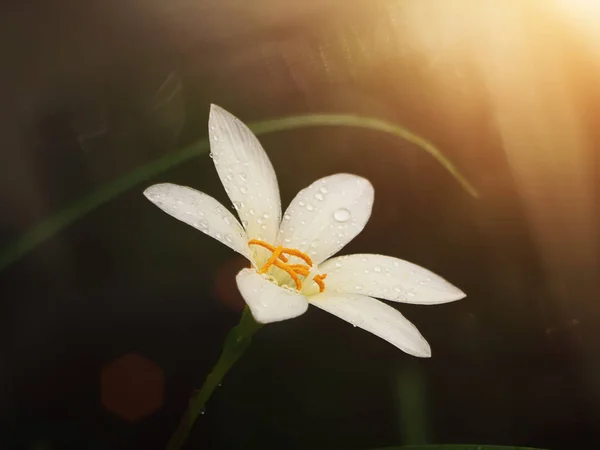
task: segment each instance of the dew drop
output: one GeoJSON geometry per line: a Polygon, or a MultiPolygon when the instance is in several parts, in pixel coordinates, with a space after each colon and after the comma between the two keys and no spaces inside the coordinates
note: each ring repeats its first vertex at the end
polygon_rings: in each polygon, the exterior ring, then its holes
{"type": "Polygon", "coordinates": [[[247,187],[242,185],[243,186],[239,186],[239,189],[242,194],[247,194],[248,190],[247,187]]]}
{"type": "Polygon", "coordinates": [[[250,208],[248,211],[249,214],[253,216],[255,213],[254,209],[250,208]]]}
{"type": "Polygon", "coordinates": [[[321,201],[324,199],[323,195],[320,193],[316,193],[314,197],[315,197],[316,200],[321,201]]]}
{"type": "Polygon", "coordinates": [[[355,285],[355,289],[358,290],[362,290],[363,286],[361,285],[355,285]]]}
{"type": "Polygon", "coordinates": [[[312,204],[307,204],[306,207],[307,210],[310,211],[314,211],[315,208],[314,207],[312,204]]]}
{"type": "Polygon", "coordinates": [[[199,223],[200,228],[205,231],[208,230],[208,221],[204,220],[200,220],[199,223]]]}
{"type": "Polygon", "coordinates": [[[234,201],[233,203],[234,209],[239,211],[243,206],[243,203],[242,203],[238,201],[234,201]]]}
{"type": "Polygon", "coordinates": [[[245,173],[241,173],[240,172],[239,177],[243,182],[246,182],[247,180],[247,175],[245,173]]]}
{"type": "Polygon", "coordinates": [[[343,264],[341,263],[343,262],[338,261],[336,261],[335,266],[339,268],[340,266],[341,268],[343,264]]]}
{"type": "Polygon", "coordinates": [[[241,221],[243,227],[246,228],[247,228],[248,224],[248,221],[244,220],[242,220],[242,223],[241,221]]]}
{"type": "Polygon", "coordinates": [[[319,191],[323,194],[327,194],[328,193],[328,189],[324,186],[320,187],[319,191]]]}
{"type": "Polygon", "coordinates": [[[305,202],[303,201],[299,201],[299,205],[303,207],[304,205],[305,207],[305,202]]]}
{"type": "Polygon", "coordinates": [[[232,237],[228,234],[225,235],[225,239],[228,243],[232,243],[232,237]]]}
{"type": "Polygon", "coordinates": [[[264,213],[263,216],[264,219],[268,219],[270,217],[268,213],[264,213]]]}
{"type": "Polygon", "coordinates": [[[345,208],[341,208],[336,210],[333,212],[333,217],[335,221],[343,223],[349,221],[351,218],[351,214],[349,210],[345,208]]]}
{"type": "Polygon", "coordinates": [[[377,266],[373,268],[374,272],[380,273],[382,269],[381,268],[380,266],[377,266]]]}
{"type": "Polygon", "coordinates": [[[284,220],[288,220],[292,217],[288,214],[284,214],[283,218],[284,220]]]}

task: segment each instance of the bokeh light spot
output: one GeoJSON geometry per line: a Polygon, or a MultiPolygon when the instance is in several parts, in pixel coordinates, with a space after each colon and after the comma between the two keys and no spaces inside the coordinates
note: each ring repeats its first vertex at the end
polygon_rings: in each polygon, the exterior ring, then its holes
{"type": "Polygon", "coordinates": [[[136,353],[131,353],[122,356],[112,361],[103,368],[101,376],[101,403],[109,411],[125,420],[133,422],[147,416],[162,407],[164,400],[164,373],[160,367],[148,359],[136,353]]]}

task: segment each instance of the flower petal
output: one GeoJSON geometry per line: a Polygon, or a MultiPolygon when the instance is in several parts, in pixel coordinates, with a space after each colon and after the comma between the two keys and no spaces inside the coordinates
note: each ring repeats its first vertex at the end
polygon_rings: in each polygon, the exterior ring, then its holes
{"type": "Polygon", "coordinates": [[[310,297],[310,303],[338,317],[383,339],[407,353],[419,357],[431,357],[430,346],[414,325],[410,322],[398,311],[389,305],[367,296],[354,294],[331,294],[327,292],[310,297]]]}
{"type": "Polygon", "coordinates": [[[370,216],[374,198],[374,190],[370,182],[364,178],[349,174],[336,174],[318,180],[298,193],[284,215],[277,241],[282,245],[297,249],[310,255],[314,263],[318,264],[337,252],[362,231],[370,216]]]}
{"type": "Polygon", "coordinates": [[[319,266],[320,271],[327,274],[326,284],[328,290],[344,293],[357,293],[393,301],[427,305],[445,303],[461,299],[466,296],[463,292],[439,276],[422,267],[397,258],[374,254],[354,254],[329,259],[319,266]]]}
{"type": "Polygon", "coordinates": [[[211,147],[211,154],[220,179],[239,216],[246,231],[249,239],[260,239],[273,243],[276,237],[281,217],[281,204],[277,180],[273,167],[266,153],[258,140],[247,126],[225,110],[215,105],[211,105],[209,124],[209,131],[211,147]]]}
{"type": "Polygon", "coordinates": [[[278,286],[259,274],[253,269],[243,269],[236,277],[237,286],[250,309],[256,321],[262,323],[267,323],[280,321],[293,318],[302,315],[308,309],[308,303],[306,297],[294,291],[288,290],[278,286]]]}
{"type": "Polygon", "coordinates": [[[219,241],[251,260],[251,253],[247,244],[248,240],[244,230],[232,213],[215,199],[203,193],[191,188],[168,183],[152,185],[144,191],[144,195],[159,208],[179,220],[201,231],[219,241]]]}

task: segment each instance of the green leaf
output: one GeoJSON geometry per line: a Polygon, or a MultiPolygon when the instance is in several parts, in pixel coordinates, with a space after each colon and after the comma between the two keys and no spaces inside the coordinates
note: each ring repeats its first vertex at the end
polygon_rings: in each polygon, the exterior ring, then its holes
{"type": "MultiPolygon", "coordinates": [[[[151,178],[194,157],[204,154],[209,150],[209,141],[205,138],[177,152],[168,154],[154,161],[139,167],[125,175],[99,187],[87,195],[35,225],[19,237],[0,252],[0,271],[23,257],[39,245],[91,211],[142,182],[151,178]]],[[[307,127],[330,126],[356,127],[379,131],[407,140],[431,155],[449,172],[470,195],[478,197],[477,191],[448,159],[432,144],[402,127],[376,118],[339,114],[311,114],[266,120],[249,125],[253,132],[258,135],[307,127]]]]}

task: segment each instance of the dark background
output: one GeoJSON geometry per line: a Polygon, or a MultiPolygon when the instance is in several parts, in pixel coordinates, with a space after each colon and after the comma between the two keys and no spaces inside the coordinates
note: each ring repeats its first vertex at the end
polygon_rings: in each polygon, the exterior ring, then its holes
{"type": "MultiPolygon", "coordinates": [[[[260,137],[275,166],[284,204],[314,179],[337,172],[352,172],[371,179],[377,195],[371,221],[343,253],[383,253],[415,262],[443,276],[469,294],[459,302],[434,307],[398,306],[432,344],[432,359],[414,359],[373,336],[313,308],[301,318],[265,327],[210,401],[187,448],[362,449],[407,443],[466,443],[532,446],[567,450],[600,445],[600,404],[598,246],[598,59],[600,39],[553,2],[397,1],[306,0],[298,3],[275,0],[63,1],[4,2],[0,8],[2,71],[0,75],[0,249],[30,227],[103,183],[205,136],[209,105],[216,102],[246,122],[291,114],[317,112],[357,113],[402,124],[438,145],[481,192],[481,199],[470,198],[433,158],[400,139],[364,129],[314,127],[260,137]]],[[[162,449],[186,407],[187,400],[215,363],[227,331],[238,321],[241,301],[232,284],[239,261],[231,250],[160,212],[141,195],[145,186],[162,180],[195,187],[229,204],[207,154],[158,176],[99,207],[0,273],[0,447],[31,449],[162,449]]]]}

